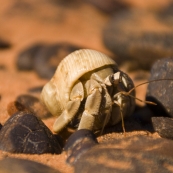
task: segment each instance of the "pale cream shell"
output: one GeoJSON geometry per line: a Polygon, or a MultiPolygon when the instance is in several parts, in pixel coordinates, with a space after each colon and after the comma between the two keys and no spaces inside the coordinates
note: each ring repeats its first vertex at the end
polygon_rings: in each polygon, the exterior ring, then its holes
{"type": "Polygon", "coordinates": [[[53,115],[58,116],[61,114],[66,105],[69,100],[69,94],[74,84],[80,77],[86,73],[101,67],[108,66],[112,66],[112,68],[116,68],[117,70],[117,65],[114,60],[110,58],[106,55],[100,52],[94,50],[88,49],[81,49],[70,54],[63,59],[59,65],[53,77],[52,78],[44,87],[41,94],[41,99],[53,115]]]}

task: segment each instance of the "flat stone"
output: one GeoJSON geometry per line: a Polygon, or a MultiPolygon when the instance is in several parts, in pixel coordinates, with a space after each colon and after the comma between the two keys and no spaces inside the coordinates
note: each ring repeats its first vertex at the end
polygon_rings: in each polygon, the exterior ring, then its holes
{"type": "Polygon", "coordinates": [[[150,82],[147,89],[146,100],[155,102],[158,105],[149,105],[148,103],[148,107],[154,112],[156,116],[168,116],[173,117],[173,101],[172,97],[173,89],[173,57],[168,57],[170,58],[166,58],[158,60],[152,67],[151,71],[151,75],[149,80],[155,80],[164,79],[160,81],[150,82]]]}
{"type": "Polygon", "coordinates": [[[30,46],[22,51],[21,52],[18,56],[16,63],[17,69],[23,71],[33,70],[37,73],[39,77],[49,79],[53,76],[58,65],[61,60],[66,56],[72,52],[78,49],[80,49],[80,47],[71,44],[65,43],[60,43],[47,45],[47,44],[36,43],[36,44],[30,46]]]}
{"type": "Polygon", "coordinates": [[[153,126],[155,130],[160,136],[164,138],[173,139],[173,118],[165,117],[153,117],[152,120],[153,126]]]}
{"type": "Polygon", "coordinates": [[[74,165],[75,169],[75,173],[84,172],[82,173],[89,172],[100,172],[105,173],[109,172],[111,173],[115,172],[119,173],[123,173],[127,172],[132,173],[137,172],[135,173],[154,172],[172,172],[173,170],[172,166],[173,162],[173,154],[172,149],[173,141],[161,138],[156,139],[148,137],[141,136],[135,137],[130,137],[119,139],[115,139],[111,142],[97,145],[82,155],[74,165]]]}
{"type": "Polygon", "coordinates": [[[41,78],[45,78],[49,79],[53,76],[58,65],[62,59],[72,52],[78,49],[81,49],[77,46],[76,46],[66,43],[56,43],[58,44],[48,45],[40,49],[37,53],[34,59],[34,69],[41,78]]]}
{"type": "Polygon", "coordinates": [[[0,131],[0,149],[4,151],[7,151],[13,153],[23,153],[34,154],[53,153],[60,154],[61,152],[61,147],[59,142],[57,139],[45,125],[42,121],[37,118],[36,116],[29,112],[18,112],[10,117],[3,126],[1,130],[0,131]]]}
{"type": "Polygon", "coordinates": [[[18,70],[26,71],[31,70],[33,70],[33,61],[37,53],[43,46],[43,44],[39,43],[32,45],[28,47],[22,51],[21,52],[18,56],[17,58],[16,65],[18,70]]]}
{"type": "Polygon", "coordinates": [[[0,160],[0,173],[10,173],[14,172],[19,173],[59,173],[59,171],[47,166],[40,163],[24,159],[10,158],[6,158],[2,160],[0,160]]]}
{"type": "Polygon", "coordinates": [[[172,23],[173,19],[173,2],[170,2],[165,8],[161,8],[163,9],[159,12],[158,17],[158,19],[165,23],[169,25],[173,25],[173,21],[172,23]]]}

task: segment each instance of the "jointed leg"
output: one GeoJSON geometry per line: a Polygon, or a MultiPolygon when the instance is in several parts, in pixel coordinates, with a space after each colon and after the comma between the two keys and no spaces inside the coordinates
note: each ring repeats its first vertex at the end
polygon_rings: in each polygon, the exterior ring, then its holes
{"type": "Polygon", "coordinates": [[[122,104],[121,94],[119,93],[114,96],[115,98],[114,97],[114,103],[119,106],[121,119],[122,121],[122,127],[125,137],[126,135],[126,134],[124,122],[124,119],[122,107],[123,102],[122,104]],[[116,101],[115,99],[116,97],[117,99],[116,101]]]}
{"type": "Polygon", "coordinates": [[[95,120],[95,116],[98,115],[100,107],[102,95],[101,96],[102,89],[100,85],[97,81],[91,79],[86,82],[85,87],[86,88],[88,97],[87,97],[85,105],[85,109],[82,115],[78,129],[84,129],[93,130],[93,128],[95,120]]]}
{"type": "Polygon", "coordinates": [[[54,132],[58,133],[60,131],[72,120],[78,111],[80,106],[81,101],[83,100],[84,94],[83,86],[81,82],[78,82],[73,88],[71,92],[70,99],[70,100],[67,104],[66,108],[65,109],[62,113],[56,120],[53,126],[53,128],[54,132]]]}

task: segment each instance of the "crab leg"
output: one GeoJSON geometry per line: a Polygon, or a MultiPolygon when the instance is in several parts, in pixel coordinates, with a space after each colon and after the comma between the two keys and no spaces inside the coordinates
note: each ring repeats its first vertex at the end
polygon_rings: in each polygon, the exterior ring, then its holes
{"type": "Polygon", "coordinates": [[[73,88],[70,95],[70,101],[68,102],[66,107],[62,113],[56,120],[53,126],[53,131],[57,133],[63,129],[74,117],[78,111],[82,100],[83,100],[84,94],[83,86],[81,82],[78,82],[73,88]]]}
{"type": "Polygon", "coordinates": [[[101,96],[102,90],[102,88],[100,84],[96,81],[91,79],[86,82],[85,86],[87,94],[87,97],[85,105],[85,109],[82,115],[81,120],[79,124],[78,130],[80,129],[84,129],[93,130],[93,128],[95,120],[95,115],[96,117],[99,113],[100,106],[101,102],[102,94],[101,96]]]}

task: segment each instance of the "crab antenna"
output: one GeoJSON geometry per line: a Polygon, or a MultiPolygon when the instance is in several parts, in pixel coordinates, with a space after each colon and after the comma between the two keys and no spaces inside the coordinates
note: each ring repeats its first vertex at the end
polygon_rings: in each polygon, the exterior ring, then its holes
{"type": "Polygon", "coordinates": [[[172,80],[173,82],[173,79],[154,79],[156,80],[152,80],[145,82],[144,82],[136,86],[129,91],[128,90],[128,94],[129,94],[138,87],[142,85],[146,84],[157,81],[170,80],[172,80]]]}
{"type": "Polygon", "coordinates": [[[158,105],[156,103],[149,101],[145,101],[135,97],[129,94],[128,96],[129,96],[136,99],[137,100],[141,102],[142,102],[153,105],[158,105]]]}

